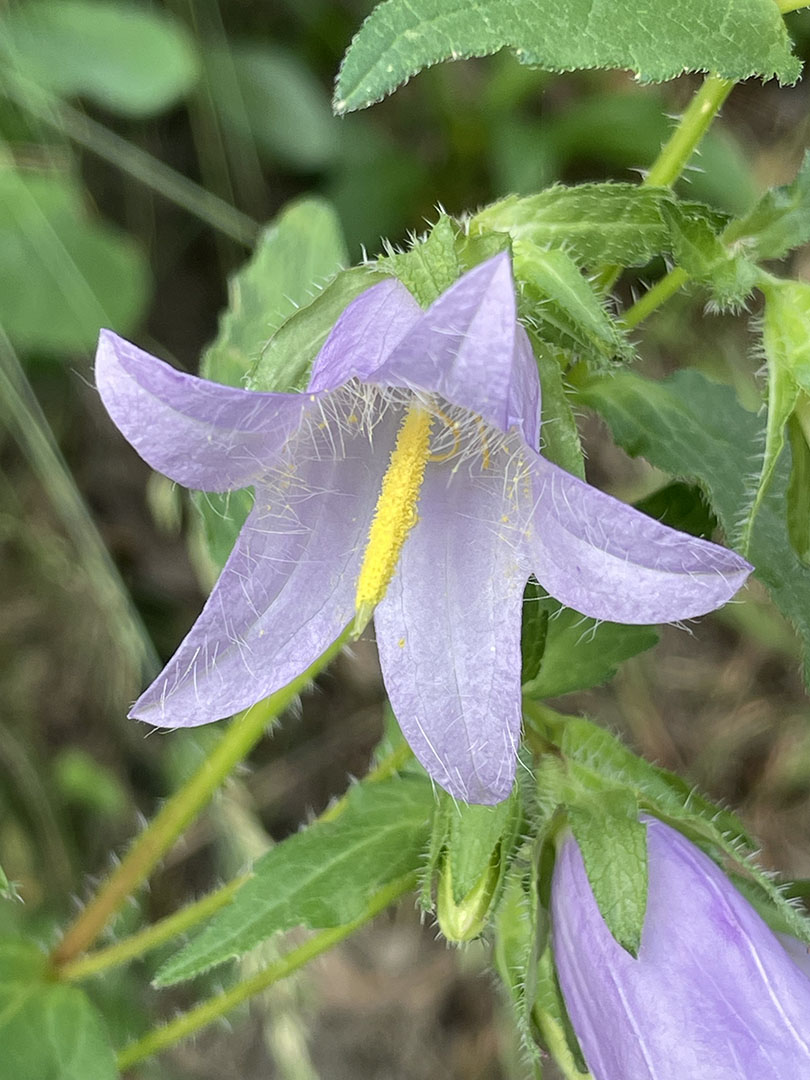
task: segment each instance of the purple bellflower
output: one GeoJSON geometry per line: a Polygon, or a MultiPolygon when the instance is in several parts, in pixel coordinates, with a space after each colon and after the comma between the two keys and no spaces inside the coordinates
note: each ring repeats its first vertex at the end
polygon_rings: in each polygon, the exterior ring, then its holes
{"type": "MultiPolygon", "coordinates": [[[[559,980],[571,1022],[594,1080],[784,1080],[810,1076],[810,980],[770,929],[713,861],[681,834],[658,820],[646,819],[650,885],[639,956],[633,959],[613,938],[600,913],[588,882],[581,854],[572,836],[565,839],[554,870],[552,889],[552,942],[559,980]]],[[[806,947],[789,938],[797,953],[806,947]]]]}
{"type": "Polygon", "coordinates": [[[316,359],[307,390],[301,394],[263,393],[220,385],[182,374],[109,332],[102,332],[96,366],[97,387],[114,422],[149,465],[185,486],[215,493],[254,486],[255,505],[200,617],[164,671],[135,704],[131,715],[161,727],[193,726],[222,718],[272,693],[307,668],[353,619],[357,634],[374,617],[384,683],[405,736],[430,775],[457,798],[491,804],[507,797],[513,782],[521,719],[521,597],[530,573],[560,602],[594,618],[631,623],[654,623],[698,616],[726,602],[743,583],[751,567],[731,551],[671,530],[582,482],[539,456],[540,384],[528,337],[518,320],[509,256],[500,254],[466,273],[425,311],[394,278],[375,284],[346,307],[316,359]]]}

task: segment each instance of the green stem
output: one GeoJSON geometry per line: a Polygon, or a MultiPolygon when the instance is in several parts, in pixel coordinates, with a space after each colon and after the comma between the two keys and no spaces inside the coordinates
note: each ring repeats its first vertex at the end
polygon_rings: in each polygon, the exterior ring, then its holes
{"type": "Polygon", "coordinates": [[[225,992],[204,1002],[123,1049],[118,1056],[118,1069],[122,1071],[180,1041],[216,1020],[243,1002],[306,965],[309,961],[327,951],[367,923],[396,900],[416,886],[419,873],[413,872],[380,890],[370,901],[365,912],[352,922],[316,933],[303,944],[277,960],[257,974],[240,982],[225,992]]]}
{"type": "Polygon", "coordinates": [[[82,980],[123,964],[168,942],[214,914],[228,903],[236,892],[252,875],[244,874],[197,901],[111,946],[96,951],[63,965],[59,970],[59,978],[68,981],[82,980]]]}
{"type": "Polygon", "coordinates": [[[810,6],[810,0],[776,0],[778,8],[782,14],[786,14],[810,6]]]}
{"type": "Polygon", "coordinates": [[[695,95],[669,139],[664,145],[644,181],[647,186],[671,186],[680,176],[712,122],[734,86],[734,81],[714,75],[709,75],[705,79],[700,89],[695,95]]]}
{"type": "Polygon", "coordinates": [[[53,98],[36,85],[16,76],[6,78],[0,85],[0,94],[50,127],[66,135],[69,139],[95,154],[246,248],[253,247],[259,228],[258,223],[225,201],[66,103],[53,98]]]}
{"type": "MultiPolygon", "coordinates": [[[[246,873],[204,897],[173,914],[113,945],[89,954],[62,966],[59,970],[59,977],[64,980],[75,981],[97,975],[109,969],[123,964],[173,939],[214,914],[229,902],[237,890],[252,876],[246,873]]],[[[394,774],[411,758],[412,752],[408,744],[403,742],[366,775],[362,782],[366,784],[378,782],[394,774]]],[[[317,820],[322,823],[334,820],[346,808],[348,797],[347,793],[324,811],[317,820]]]]}
{"type": "Polygon", "coordinates": [[[235,718],[212,752],[186,784],[169,799],[152,822],[136,841],[124,859],[73,924],[52,956],[52,962],[57,969],[80,954],[95,940],[124,901],[149,875],[160,859],[207,803],[224,780],[238,763],[243,760],[263,735],[269,723],[280,715],[327,664],[339,653],[349,636],[348,627],[319,659],[288,685],[235,718]]]}
{"type": "MultiPolygon", "coordinates": [[[[642,182],[642,186],[671,186],[679,177],[735,84],[732,80],[720,78],[716,75],[708,75],[680,119],[673,133],[661,149],[655,161],[642,182]]],[[[597,282],[600,289],[608,293],[621,273],[622,267],[614,265],[605,267],[597,274],[597,282]]]]}
{"type": "Polygon", "coordinates": [[[689,280],[689,274],[680,267],[675,267],[648,290],[624,313],[620,321],[626,329],[634,328],[651,314],[655,310],[679,291],[682,286],[689,280]]]}

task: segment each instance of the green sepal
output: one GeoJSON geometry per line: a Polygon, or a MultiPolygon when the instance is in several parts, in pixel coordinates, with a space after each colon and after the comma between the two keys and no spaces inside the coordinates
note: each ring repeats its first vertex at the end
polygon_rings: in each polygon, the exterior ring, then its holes
{"type": "MultiPolygon", "coordinates": [[[[764,274],[759,285],[766,299],[762,321],[763,345],[768,369],[768,406],[765,442],[759,478],[743,532],[744,545],[749,544],[754,521],[773,478],[777,463],[786,445],[786,425],[798,402],[800,394],[810,392],[810,285],[800,281],[777,279],[764,274]]],[[[801,555],[794,543],[794,550],[801,555]]],[[[793,534],[788,530],[793,543],[793,534]]]]}
{"type": "Polygon", "coordinates": [[[582,855],[588,880],[595,899],[604,920],[615,940],[632,956],[637,956],[640,946],[647,900],[648,872],[646,826],[640,822],[638,800],[629,789],[618,787],[577,799],[567,805],[568,820],[582,855]]]}
{"type": "Polygon", "coordinates": [[[490,914],[500,875],[500,864],[499,853],[496,849],[491,855],[489,866],[467,893],[456,899],[456,888],[449,859],[445,861],[439,876],[436,914],[439,928],[446,940],[453,943],[464,943],[481,936],[489,924],[490,914]]]}
{"type": "Polygon", "coordinates": [[[769,909],[775,919],[789,926],[792,935],[810,942],[810,919],[790,903],[772,877],[755,863],[756,846],[735,814],[706,799],[681,777],[652,765],[631,752],[616,737],[581,716],[563,716],[535,703],[524,707],[526,721],[536,734],[557,750],[559,757],[549,752],[543,756],[538,767],[538,797],[543,811],[547,816],[561,805],[569,806],[591,797],[596,798],[619,788],[631,793],[639,808],[652,814],[680,831],[728,870],[728,865],[747,877],[759,898],[762,910],[769,909]]]}
{"type": "Polygon", "coordinates": [[[521,684],[529,683],[538,676],[544,653],[547,634],[549,615],[548,605],[544,602],[548,595],[537,582],[533,575],[528,580],[524,590],[522,605],[521,644],[521,684]]]}
{"type": "Polygon", "coordinates": [[[522,818],[519,785],[516,785],[508,799],[494,806],[473,805],[455,801],[443,793],[439,799],[444,805],[444,827],[439,839],[443,848],[438,867],[437,913],[440,927],[449,941],[466,941],[480,935],[489,924],[492,913],[500,897],[505,876],[517,845],[522,818]]]}
{"type": "Polygon", "coordinates": [[[535,1068],[540,1068],[540,1059],[532,1013],[538,990],[538,966],[540,954],[547,943],[549,924],[547,911],[539,904],[537,853],[539,849],[539,840],[525,843],[514,861],[506,878],[502,899],[495,915],[493,960],[507,995],[522,1047],[535,1068]]]}
{"type": "Polygon", "coordinates": [[[669,227],[672,239],[672,253],[676,264],[689,274],[693,281],[708,288],[712,302],[717,308],[737,310],[742,307],[757,283],[759,272],[755,264],[743,255],[732,251],[722,240],[718,220],[698,207],[691,209],[684,204],[662,206],[662,213],[669,227]]]}
{"type": "Polygon", "coordinates": [[[803,393],[798,403],[797,411],[792,414],[788,421],[787,428],[791,451],[791,467],[790,478],[786,494],[787,506],[786,510],[788,533],[793,550],[805,565],[810,565],[810,448],[806,431],[799,414],[810,411],[810,402],[803,393]]]}
{"type": "Polygon", "coordinates": [[[378,259],[375,265],[378,270],[387,275],[396,277],[406,286],[422,307],[427,307],[432,303],[458,279],[462,271],[457,252],[458,226],[443,213],[426,237],[415,239],[408,251],[391,253],[378,259]]]}
{"type": "Polygon", "coordinates": [[[562,366],[565,359],[559,351],[539,340],[535,332],[531,330],[530,335],[537,364],[541,386],[541,449],[544,457],[581,479],[585,479],[584,456],[574,414],[566,388],[562,366]]]}
{"type": "Polygon", "coordinates": [[[362,293],[386,277],[371,266],[362,265],[341,271],[304,307],[287,318],[264,346],[246,380],[248,389],[263,391],[300,391],[306,386],[312,364],[334,325],[347,306],[362,293]]]}
{"type": "Polygon", "coordinates": [[[596,292],[573,259],[561,248],[542,248],[528,239],[516,239],[513,244],[513,265],[521,296],[520,311],[540,341],[560,346],[570,352],[574,360],[584,359],[597,370],[607,368],[616,361],[629,362],[635,358],[635,348],[605,308],[604,299],[596,292]]]}
{"type": "Polygon", "coordinates": [[[537,1034],[542,1044],[560,1068],[566,1080],[593,1080],[580,1049],[567,1012],[554,965],[552,951],[550,945],[545,948],[538,962],[537,993],[532,1012],[537,1034]]]}

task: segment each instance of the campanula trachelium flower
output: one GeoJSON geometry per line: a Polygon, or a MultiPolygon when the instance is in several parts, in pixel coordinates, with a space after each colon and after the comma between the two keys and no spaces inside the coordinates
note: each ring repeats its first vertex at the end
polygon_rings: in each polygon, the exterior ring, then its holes
{"type": "Polygon", "coordinates": [[[466,273],[425,311],[394,278],[374,285],[347,306],[317,357],[305,393],[262,393],[220,385],[181,373],[107,331],[101,335],[96,367],[97,387],[114,422],[149,465],[185,486],[215,493],[253,486],[256,502],[203,612],[165,670],[136,703],[131,715],[162,727],[193,726],[227,716],[280,688],[309,666],[352,619],[358,632],[373,616],[386,689],[405,736],[430,775],[453,795],[470,802],[493,803],[507,797],[513,782],[521,720],[520,655],[521,598],[532,572],[555,599],[591,617],[629,623],[654,623],[698,616],[725,603],[743,583],[751,567],[723,547],[673,531],[550,464],[539,454],[540,384],[528,336],[518,321],[510,258],[502,253],[466,273]]]}

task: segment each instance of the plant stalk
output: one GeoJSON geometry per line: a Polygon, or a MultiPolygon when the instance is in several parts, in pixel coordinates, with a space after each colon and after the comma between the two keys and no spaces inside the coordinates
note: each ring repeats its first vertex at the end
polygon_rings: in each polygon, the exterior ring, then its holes
{"type": "Polygon", "coordinates": [[[312,665],[288,685],[258,704],[246,710],[234,719],[212,752],[186,784],[171,797],[143,833],[137,838],[129,852],[66,933],[62,941],[52,955],[52,964],[58,969],[86,950],[98,936],[125,900],[149,875],[160,859],[210,800],[217,789],[237,764],[243,760],[261,738],[270,722],[276,719],[340,651],[348,639],[348,628],[312,665]]]}
{"type": "Polygon", "coordinates": [[[262,971],[238,983],[223,993],[203,1002],[191,1010],[126,1047],[118,1054],[117,1067],[122,1071],[180,1041],[216,1020],[243,1002],[298,970],[315,957],[327,951],[367,923],[405,893],[415,888],[418,878],[417,872],[412,872],[381,890],[370,900],[365,912],[352,922],[316,933],[300,946],[275,961],[262,971]]]}
{"type": "MultiPolygon", "coordinates": [[[[642,186],[671,186],[679,178],[709,127],[734,86],[734,81],[714,75],[708,75],[680,119],[673,133],[661,149],[655,161],[642,182],[642,186]]],[[[612,288],[622,271],[622,266],[612,265],[603,268],[597,275],[597,286],[606,293],[612,288]]]]}
{"type": "MultiPolygon", "coordinates": [[[[111,946],[93,952],[63,965],[58,972],[60,978],[69,981],[76,981],[100,974],[142,955],[173,939],[214,914],[227,904],[251,875],[245,874],[231,881],[199,900],[111,946]]],[[[396,773],[412,756],[412,750],[404,741],[367,774],[362,783],[376,783],[396,773]]],[[[336,819],[345,808],[348,798],[348,792],[325,810],[317,819],[321,824],[336,819]]]]}
{"type": "Polygon", "coordinates": [[[59,978],[69,981],[82,980],[121,965],[146,953],[173,939],[213,915],[228,903],[236,892],[252,875],[245,874],[236,878],[197,901],[186,906],[169,916],[106,948],[95,951],[63,965],[59,970],[59,978]]]}

